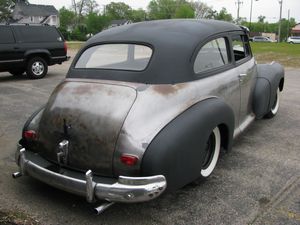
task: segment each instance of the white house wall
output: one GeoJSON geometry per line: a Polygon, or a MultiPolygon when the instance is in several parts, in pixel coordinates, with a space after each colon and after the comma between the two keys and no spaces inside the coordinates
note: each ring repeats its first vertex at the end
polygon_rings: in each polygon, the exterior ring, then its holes
{"type": "MultiPolygon", "coordinates": [[[[31,17],[24,17],[17,22],[20,23],[35,24],[40,23],[44,20],[44,17],[37,16],[33,16],[31,17]]],[[[60,24],[59,17],[55,15],[51,15],[53,16],[47,17],[49,18],[42,23],[46,24],[50,24],[48,25],[59,27],[60,24]]]]}

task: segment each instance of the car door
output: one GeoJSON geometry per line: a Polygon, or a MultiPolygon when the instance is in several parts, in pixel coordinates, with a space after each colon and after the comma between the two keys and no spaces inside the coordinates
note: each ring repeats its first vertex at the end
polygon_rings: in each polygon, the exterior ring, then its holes
{"type": "Polygon", "coordinates": [[[200,96],[217,96],[220,98],[233,110],[235,119],[235,128],[239,127],[240,99],[240,95],[239,74],[235,67],[234,63],[234,59],[232,59],[232,55],[230,50],[229,39],[227,35],[220,35],[210,40],[205,44],[201,47],[196,56],[194,63],[194,72],[200,77],[205,77],[199,81],[199,90],[200,96]]]}
{"type": "Polygon", "coordinates": [[[255,118],[253,113],[252,104],[252,95],[256,80],[257,74],[256,68],[256,64],[251,52],[248,36],[242,33],[236,33],[232,35],[232,49],[237,72],[238,72],[240,88],[240,104],[239,123],[240,131],[244,130],[251,121],[255,118]]]}
{"type": "Polygon", "coordinates": [[[0,26],[0,70],[6,70],[7,67],[12,66],[17,62],[21,60],[22,61],[15,53],[16,49],[16,43],[15,38],[13,34],[12,30],[10,26],[0,26]]]}

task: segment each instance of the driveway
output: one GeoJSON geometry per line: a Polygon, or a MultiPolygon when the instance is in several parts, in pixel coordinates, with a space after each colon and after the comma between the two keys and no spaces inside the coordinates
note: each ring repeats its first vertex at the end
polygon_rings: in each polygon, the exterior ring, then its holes
{"type": "Polygon", "coordinates": [[[287,69],[285,87],[281,97],[281,104],[278,115],[273,119],[255,121],[247,131],[234,142],[233,150],[229,153],[223,153],[216,169],[212,176],[204,182],[191,184],[173,193],[166,194],[151,202],[130,205],[117,203],[98,217],[91,212],[94,205],[87,204],[84,199],[53,188],[28,177],[22,177],[16,180],[11,178],[11,174],[18,170],[14,160],[14,154],[17,142],[21,135],[21,129],[27,118],[47,100],[54,87],[64,78],[70,62],[49,68],[49,74],[42,80],[29,80],[25,78],[16,78],[6,73],[0,73],[0,195],[0,210],[22,211],[32,216],[43,224],[70,224],[74,225],[95,224],[190,224],[238,224],[300,224],[300,101],[300,69],[287,69]]]}

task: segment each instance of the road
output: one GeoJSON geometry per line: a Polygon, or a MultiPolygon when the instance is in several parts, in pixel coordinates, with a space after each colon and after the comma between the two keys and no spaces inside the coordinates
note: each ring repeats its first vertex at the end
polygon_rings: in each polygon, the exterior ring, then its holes
{"type": "Polygon", "coordinates": [[[46,225],[63,224],[81,225],[88,224],[190,224],[233,224],[300,224],[300,123],[300,69],[287,69],[285,87],[281,97],[281,104],[278,115],[273,119],[255,121],[247,131],[234,142],[233,150],[229,153],[223,153],[213,175],[207,181],[191,184],[173,193],[166,194],[151,202],[136,204],[116,204],[99,216],[92,214],[92,208],[97,204],[89,205],[84,199],[53,188],[28,177],[22,177],[16,180],[11,178],[11,174],[18,170],[14,160],[14,154],[17,142],[20,137],[22,127],[28,117],[46,101],[54,88],[64,77],[70,62],[49,68],[49,74],[42,80],[29,80],[25,78],[17,78],[5,73],[0,73],[0,190],[0,210],[22,211],[46,225]]]}

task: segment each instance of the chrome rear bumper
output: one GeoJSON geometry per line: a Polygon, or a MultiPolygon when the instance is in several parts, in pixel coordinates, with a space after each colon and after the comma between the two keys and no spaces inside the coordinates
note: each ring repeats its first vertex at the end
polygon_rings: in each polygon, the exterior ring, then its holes
{"type": "Polygon", "coordinates": [[[20,169],[20,172],[14,173],[13,177],[18,177],[22,175],[28,175],[57,188],[80,196],[85,196],[88,202],[93,202],[96,200],[104,200],[112,202],[116,202],[131,203],[148,201],[157,197],[163,193],[166,188],[166,178],[162,175],[143,177],[133,177],[121,176],[117,179],[104,178],[97,176],[93,176],[92,171],[89,170],[84,174],[72,171],[62,168],[56,171],[52,169],[55,165],[44,159],[38,155],[33,153],[22,148],[16,154],[16,159],[20,169]]]}

